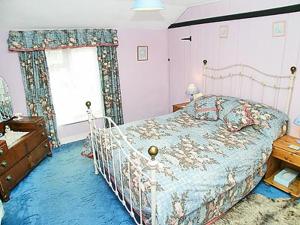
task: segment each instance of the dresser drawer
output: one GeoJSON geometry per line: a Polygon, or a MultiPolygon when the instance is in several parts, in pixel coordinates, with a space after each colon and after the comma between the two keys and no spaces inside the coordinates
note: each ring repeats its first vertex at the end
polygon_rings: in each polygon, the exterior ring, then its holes
{"type": "Polygon", "coordinates": [[[20,120],[17,120],[15,119],[9,122],[9,124],[8,124],[12,130],[23,131],[27,131],[43,129],[45,125],[44,120],[40,117],[24,117],[20,120]]]}
{"type": "Polygon", "coordinates": [[[29,153],[43,142],[48,139],[46,133],[46,131],[42,130],[38,130],[40,131],[36,131],[32,133],[30,137],[26,140],[26,145],[28,153],[29,153]]]}
{"type": "Polygon", "coordinates": [[[281,149],[276,147],[277,148],[273,148],[273,151],[272,156],[276,158],[280,159],[294,165],[299,166],[300,164],[300,155],[295,153],[284,151],[286,150],[281,149]]]}
{"type": "Polygon", "coordinates": [[[48,140],[47,140],[43,142],[36,148],[30,153],[28,157],[29,161],[31,167],[35,167],[40,161],[44,159],[46,155],[50,152],[49,144],[48,140]]]}
{"type": "Polygon", "coordinates": [[[15,164],[19,161],[26,156],[27,152],[25,147],[24,145],[24,141],[18,143],[5,152],[4,154],[0,156],[0,175],[4,173],[8,170],[15,164]]]}
{"type": "Polygon", "coordinates": [[[0,144],[0,159],[3,155],[7,154],[8,150],[8,148],[5,141],[1,141],[0,144]]]}
{"type": "Polygon", "coordinates": [[[0,179],[3,189],[7,191],[8,190],[12,189],[27,173],[28,170],[29,172],[29,164],[28,159],[26,156],[25,158],[18,162],[14,167],[9,170],[4,174],[0,177],[0,179]]]}

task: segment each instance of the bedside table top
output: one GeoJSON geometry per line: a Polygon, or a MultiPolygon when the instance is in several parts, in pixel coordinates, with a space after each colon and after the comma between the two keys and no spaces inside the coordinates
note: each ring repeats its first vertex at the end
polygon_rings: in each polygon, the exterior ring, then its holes
{"type": "Polygon", "coordinates": [[[273,147],[282,149],[289,152],[293,153],[298,154],[300,155],[300,150],[295,150],[288,147],[290,144],[295,145],[300,147],[300,144],[297,143],[297,138],[292,137],[288,135],[286,135],[278,139],[273,143],[273,147]]]}
{"type": "Polygon", "coordinates": [[[189,103],[191,102],[185,102],[183,103],[176,104],[172,105],[178,107],[183,108],[189,103]]]}

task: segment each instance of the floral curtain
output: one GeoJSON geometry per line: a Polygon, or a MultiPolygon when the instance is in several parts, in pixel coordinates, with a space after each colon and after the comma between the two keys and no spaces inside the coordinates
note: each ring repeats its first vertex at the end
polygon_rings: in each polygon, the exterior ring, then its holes
{"type": "Polygon", "coordinates": [[[59,146],[59,142],[57,136],[57,130],[55,114],[51,96],[46,56],[44,51],[34,51],[30,52],[19,52],[19,58],[21,66],[21,73],[22,71],[24,85],[27,104],[27,108],[30,116],[42,116],[45,120],[50,142],[54,148],[59,146]]]}
{"type": "Polygon", "coordinates": [[[123,117],[122,106],[120,86],[118,64],[116,47],[110,46],[101,46],[97,47],[97,51],[99,66],[101,82],[102,90],[104,101],[104,105],[105,115],[112,118],[112,119],[117,125],[124,124],[123,117]]]}
{"type": "Polygon", "coordinates": [[[100,76],[102,85],[102,90],[104,101],[105,115],[112,118],[118,124],[123,124],[123,118],[121,98],[116,46],[118,45],[117,31],[112,29],[77,29],[75,30],[50,30],[28,31],[9,31],[8,46],[10,51],[19,52],[19,56],[26,94],[28,111],[32,116],[36,115],[43,116],[45,119],[52,143],[54,147],[59,145],[57,137],[55,114],[52,101],[49,84],[49,76],[44,49],[51,49],[73,48],[84,47],[97,47],[100,76]]]}
{"type": "Polygon", "coordinates": [[[9,31],[8,47],[10,51],[32,51],[49,49],[53,49],[86,47],[109,46],[118,46],[117,31],[112,29],[78,29],[74,30],[50,30],[28,31],[9,31]]]}

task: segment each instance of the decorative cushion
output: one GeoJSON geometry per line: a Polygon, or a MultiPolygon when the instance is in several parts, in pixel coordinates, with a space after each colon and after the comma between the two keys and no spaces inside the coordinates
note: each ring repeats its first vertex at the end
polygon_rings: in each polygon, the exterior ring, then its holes
{"type": "Polygon", "coordinates": [[[194,100],[199,98],[203,96],[203,92],[202,94],[201,92],[193,95],[194,99],[194,100]]]}
{"type": "Polygon", "coordinates": [[[180,111],[185,112],[190,115],[190,116],[194,118],[195,117],[194,102],[196,100],[194,100],[190,102],[180,111]]]}
{"type": "Polygon", "coordinates": [[[229,131],[234,132],[236,132],[247,126],[249,126],[255,124],[253,117],[252,119],[251,109],[253,106],[247,102],[242,100],[238,101],[239,105],[235,107],[225,116],[223,120],[229,131]]]}
{"type": "Polygon", "coordinates": [[[198,98],[194,101],[195,119],[208,120],[213,121],[218,120],[218,112],[216,104],[217,98],[216,96],[203,96],[198,98]]]}
{"type": "Polygon", "coordinates": [[[217,96],[217,104],[216,104],[218,109],[218,113],[219,119],[223,120],[226,115],[234,108],[240,105],[239,101],[240,99],[234,97],[226,96],[217,96]]]}
{"type": "Polygon", "coordinates": [[[288,118],[287,114],[284,113],[278,110],[266,105],[258,103],[252,103],[251,111],[251,115],[254,121],[255,125],[254,124],[254,129],[258,130],[264,134],[273,138],[274,140],[280,137],[281,133],[282,127],[287,124],[288,118]]]}

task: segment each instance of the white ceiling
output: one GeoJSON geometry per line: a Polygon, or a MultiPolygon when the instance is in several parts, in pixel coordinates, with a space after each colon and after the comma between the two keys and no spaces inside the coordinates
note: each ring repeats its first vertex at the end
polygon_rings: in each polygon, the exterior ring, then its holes
{"type": "Polygon", "coordinates": [[[135,12],[131,10],[132,0],[0,0],[0,30],[15,29],[43,29],[66,28],[90,28],[94,27],[98,28],[136,28],[159,29],[167,28],[170,24],[174,23],[179,16],[190,6],[203,4],[214,0],[162,0],[165,4],[165,10],[153,12],[135,12]]]}

